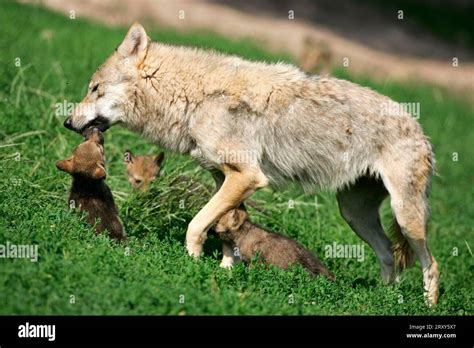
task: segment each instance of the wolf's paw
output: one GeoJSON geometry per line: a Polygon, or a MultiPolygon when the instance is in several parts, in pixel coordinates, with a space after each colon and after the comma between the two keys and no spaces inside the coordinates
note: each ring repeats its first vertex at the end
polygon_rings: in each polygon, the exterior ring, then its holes
{"type": "Polygon", "coordinates": [[[186,248],[188,252],[189,255],[195,258],[199,258],[202,252],[203,248],[204,238],[199,238],[199,234],[196,239],[195,234],[191,234],[191,237],[188,237],[189,233],[189,230],[186,239],[186,248]]]}
{"type": "Polygon", "coordinates": [[[439,295],[439,272],[437,263],[434,260],[431,265],[423,270],[424,284],[424,294],[427,305],[431,307],[432,306],[437,304],[439,295]]]}
{"type": "Polygon", "coordinates": [[[438,301],[438,291],[430,292],[425,291],[424,294],[425,302],[428,307],[432,307],[436,305],[438,301]]]}
{"type": "Polygon", "coordinates": [[[390,267],[382,267],[381,272],[381,277],[384,284],[388,285],[396,283],[398,283],[400,278],[399,274],[396,273],[393,267],[394,266],[390,267]]]}
{"type": "Polygon", "coordinates": [[[233,261],[231,260],[222,260],[219,266],[220,267],[226,269],[231,269],[233,266],[233,261]]]}
{"type": "Polygon", "coordinates": [[[186,245],[186,248],[190,257],[199,258],[202,252],[202,246],[200,245],[195,245],[197,244],[189,245],[190,244],[186,245]]]}

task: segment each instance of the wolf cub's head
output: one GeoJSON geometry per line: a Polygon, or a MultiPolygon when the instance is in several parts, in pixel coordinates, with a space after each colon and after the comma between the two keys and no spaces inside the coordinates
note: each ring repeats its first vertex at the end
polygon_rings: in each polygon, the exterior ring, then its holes
{"type": "Polygon", "coordinates": [[[85,131],[86,138],[87,139],[74,149],[72,156],[67,159],[57,161],[55,167],[72,175],[77,175],[96,180],[105,179],[106,173],[104,165],[105,159],[103,147],[104,139],[102,133],[96,128],[85,131]]]}
{"type": "Polygon", "coordinates": [[[220,239],[228,241],[232,241],[234,234],[240,230],[244,222],[248,219],[248,215],[247,211],[243,208],[237,208],[229,211],[222,216],[215,225],[214,230],[220,239]]]}
{"type": "Polygon", "coordinates": [[[113,124],[123,121],[127,115],[131,114],[135,104],[133,99],[137,90],[140,64],[144,61],[150,40],[141,24],[135,23],[130,28],[123,41],[112,55],[98,69],[93,75],[89,84],[87,94],[80,104],[76,107],[73,113],[64,123],[65,127],[82,134],[89,128],[95,127],[104,132],[113,124]]]}
{"type": "Polygon", "coordinates": [[[133,188],[143,190],[141,191],[146,191],[151,183],[157,178],[160,172],[162,163],[164,159],[164,154],[162,151],[159,155],[140,156],[136,156],[128,149],[124,154],[124,163],[126,167],[128,179],[133,188]]]}

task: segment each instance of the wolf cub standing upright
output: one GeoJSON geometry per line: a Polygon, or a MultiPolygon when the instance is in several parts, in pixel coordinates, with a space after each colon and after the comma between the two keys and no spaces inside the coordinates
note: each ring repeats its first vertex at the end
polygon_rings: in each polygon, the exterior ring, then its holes
{"type": "Polygon", "coordinates": [[[238,249],[239,255],[242,260],[248,262],[259,253],[264,262],[271,264],[280,268],[286,269],[293,264],[299,263],[313,276],[320,274],[325,276],[332,280],[334,279],[334,275],[309,251],[297,242],[282,235],[268,231],[257,225],[249,221],[247,212],[241,208],[231,210],[222,216],[214,228],[217,235],[221,240],[230,243],[238,249]]]}
{"type": "Polygon", "coordinates": [[[69,202],[82,211],[86,211],[88,214],[86,219],[89,224],[94,225],[97,233],[101,233],[107,229],[110,237],[119,240],[126,240],[126,236],[111,192],[109,188],[105,183],[106,173],[104,165],[103,135],[96,127],[86,135],[86,140],[76,147],[71,157],[67,159],[56,161],[57,168],[70,174],[73,178],[69,198],[69,202]]]}

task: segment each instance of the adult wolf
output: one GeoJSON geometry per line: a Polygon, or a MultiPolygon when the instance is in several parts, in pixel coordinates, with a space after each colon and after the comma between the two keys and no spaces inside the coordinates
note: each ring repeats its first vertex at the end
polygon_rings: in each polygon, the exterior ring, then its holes
{"type": "MultiPolygon", "coordinates": [[[[341,214],[355,232],[373,248],[379,260],[383,279],[388,282],[396,280],[396,270],[408,266],[413,260],[412,254],[419,258],[422,267],[425,293],[430,303],[437,303],[439,274],[437,264],[427,246],[426,228],[429,208],[427,197],[434,162],[431,147],[417,122],[401,108],[393,114],[395,102],[371,90],[340,79],[307,75],[292,65],[251,62],[235,57],[183,47],[177,47],[151,42],[141,24],[133,24],[119,47],[92,76],[87,95],[71,117],[65,121],[65,126],[80,133],[92,126],[104,131],[113,124],[119,123],[174,151],[191,155],[204,167],[210,170],[216,180],[218,191],[189,224],[186,237],[186,245],[190,255],[200,256],[207,231],[224,213],[237,206],[258,189],[273,184],[277,186],[289,181],[298,181],[308,193],[321,187],[336,191],[341,214]],[[382,200],[390,194],[396,240],[393,245],[387,237],[380,222],[378,210],[382,200]]],[[[226,247],[222,266],[229,266],[232,262],[232,251],[226,247]]]]}

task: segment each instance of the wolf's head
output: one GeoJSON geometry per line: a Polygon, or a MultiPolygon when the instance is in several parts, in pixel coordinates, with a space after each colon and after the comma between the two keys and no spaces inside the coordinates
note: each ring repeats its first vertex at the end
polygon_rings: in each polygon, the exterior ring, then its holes
{"type": "Polygon", "coordinates": [[[136,91],[140,64],[144,61],[150,40],[141,24],[135,23],[130,28],[123,41],[117,49],[93,75],[90,82],[87,94],[83,100],[76,108],[73,114],[65,120],[64,126],[69,129],[84,135],[87,129],[92,128],[97,128],[102,132],[108,129],[111,125],[123,121],[127,114],[132,111],[134,106],[133,97],[136,91]]]}
{"type": "Polygon", "coordinates": [[[105,179],[106,175],[104,164],[105,160],[103,146],[104,141],[102,133],[96,128],[86,130],[85,132],[86,140],[74,149],[72,156],[67,159],[57,161],[55,167],[72,175],[78,175],[95,180],[105,179]]]}
{"type": "Polygon", "coordinates": [[[126,167],[128,179],[133,188],[145,191],[148,189],[149,184],[155,180],[159,174],[164,157],[164,153],[162,151],[159,155],[141,156],[136,156],[128,149],[124,154],[124,163],[126,167]]]}
{"type": "Polygon", "coordinates": [[[243,224],[248,218],[248,213],[242,205],[241,207],[231,210],[226,213],[219,219],[214,228],[214,230],[220,239],[226,241],[233,241],[236,233],[238,233],[241,228],[243,224]]]}

